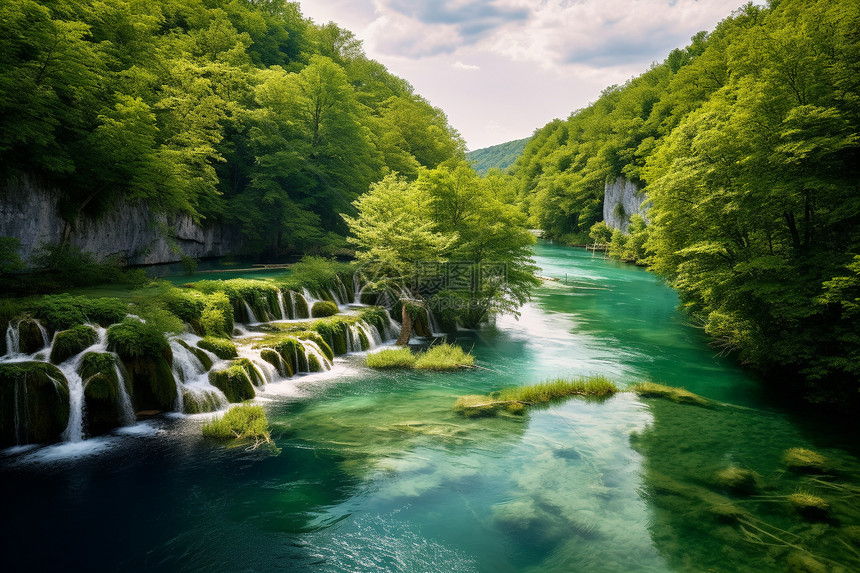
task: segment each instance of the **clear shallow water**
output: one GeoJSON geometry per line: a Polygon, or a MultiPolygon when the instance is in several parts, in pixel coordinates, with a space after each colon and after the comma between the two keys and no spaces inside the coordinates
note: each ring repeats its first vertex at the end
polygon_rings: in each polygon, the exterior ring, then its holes
{"type": "Polygon", "coordinates": [[[336,361],[337,378],[316,375],[268,387],[263,396],[279,452],[226,448],[198,437],[203,417],[163,417],[68,451],[63,445],[9,453],[0,458],[0,486],[6,494],[0,543],[15,569],[68,567],[135,570],[493,571],[782,571],[798,555],[852,565],[853,528],[860,523],[856,497],[783,470],[780,456],[789,447],[811,447],[828,456],[841,469],[832,484],[855,486],[860,468],[851,452],[853,436],[827,435],[766,406],[754,382],[728,360],[715,358],[704,337],[675,312],[676,296],[643,270],[592,258],[584,251],[541,245],[535,248],[543,275],[562,279],[543,286],[518,320],[506,316],[480,332],[462,332],[458,341],[474,351],[484,369],[437,375],[424,372],[369,372],[358,355],[336,361]],[[456,415],[451,407],[458,396],[537,382],[550,377],[602,373],[625,385],[645,378],[678,385],[728,405],[709,410],[621,394],[604,402],[576,400],[517,416],[469,420],[456,415]],[[813,523],[802,520],[785,503],[738,497],[713,484],[713,475],[731,464],[757,471],[771,498],[803,489],[826,494],[834,509],[830,519],[813,523]],[[751,540],[737,522],[718,518],[712,508],[729,504],[743,509],[746,532],[755,526],[777,535],[751,540]]]}

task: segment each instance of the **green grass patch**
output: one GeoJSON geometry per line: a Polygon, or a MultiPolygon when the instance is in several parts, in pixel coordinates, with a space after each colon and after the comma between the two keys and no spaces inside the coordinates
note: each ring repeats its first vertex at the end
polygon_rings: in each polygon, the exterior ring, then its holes
{"type": "Polygon", "coordinates": [[[416,362],[416,357],[408,347],[403,348],[389,348],[367,355],[367,366],[371,368],[383,369],[388,368],[413,368],[416,362]]]}
{"type": "Polygon", "coordinates": [[[464,351],[460,346],[445,343],[433,346],[425,352],[418,354],[414,366],[417,369],[434,370],[451,370],[466,366],[474,366],[474,356],[464,351]]]}
{"type": "Polygon", "coordinates": [[[222,416],[205,423],[202,428],[203,436],[218,439],[232,439],[243,440],[252,439],[258,443],[271,443],[271,439],[268,420],[262,407],[249,404],[242,404],[231,408],[222,416]]]}
{"type": "Polygon", "coordinates": [[[594,376],[585,378],[571,379],[556,379],[529,386],[508,388],[486,395],[470,395],[459,397],[454,406],[455,411],[468,417],[482,417],[495,416],[500,410],[513,414],[523,414],[527,406],[544,405],[560,401],[573,396],[580,396],[596,398],[608,398],[618,391],[614,383],[601,376],[594,376]]]}

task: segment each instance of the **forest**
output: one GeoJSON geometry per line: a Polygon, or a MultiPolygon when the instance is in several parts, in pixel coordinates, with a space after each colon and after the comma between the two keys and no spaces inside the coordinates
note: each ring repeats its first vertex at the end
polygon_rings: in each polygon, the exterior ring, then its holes
{"type": "Polygon", "coordinates": [[[851,1],[773,0],[764,7],[749,2],[720,23],[713,32],[696,34],[689,45],[624,84],[607,87],[593,104],[538,129],[511,170],[511,192],[535,225],[545,230],[549,237],[572,243],[591,241],[610,243],[610,254],[648,266],[679,292],[684,309],[712,337],[717,348],[816,402],[856,401],[860,374],[860,330],[857,322],[860,299],[860,135],[860,5],[851,1]],[[648,223],[635,214],[628,236],[602,225],[604,183],[620,176],[634,182],[648,196],[648,223]]]}
{"type": "Polygon", "coordinates": [[[150,208],[168,213],[188,213],[201,223],[220,221],[242,225],[249,254],[316,251],[331,254],[344,250],[346,227],[339,214],[352,212],[351,202],[389,171],[414,179],[421,168],[437,168],[443,161],[464,159],[464,144],[443,113],[416,94],[408,82],[389,73],[383,65],[366,57],[356,36],[332,23],[318,24],[302,16],[299,4],[282,0],[107,0],[99,3],[82,0],[8,0],[0,5],[0,180],[26,175],[63,191],[62,216],[71,226],[82,216],[96,217],[124,198],[145,200],[150,208]]]}

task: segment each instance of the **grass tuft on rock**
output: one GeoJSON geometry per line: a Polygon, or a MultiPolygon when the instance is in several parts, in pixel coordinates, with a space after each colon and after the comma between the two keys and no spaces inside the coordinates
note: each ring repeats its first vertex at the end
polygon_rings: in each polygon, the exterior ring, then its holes
{"type": "Polygon", "coordinates": [[[98,337],[96,331],[88,325],[77,325],[66,330],[58,332],[55,336],[50,355],[50,361],[54,364],[59,364],[78,354],[87,348],[96,343],[98,337]]]}
{"type": "Polygon", "coordinates": [[[205,423],[202,428],[203,436],[218,439],[234,439],[241,440],[252,439],[259,443],[271,443],[271,439],[268,421],[262,406],[243,404],[231,408],[222,416],[205,423]]]}
{"type": "Polygon", "coordinates": [[[810,520],[818,520],[826,518],[831,508],[829,503],[822,498],[803,491],[798,491],[788,496],[787,500],[803,518],[810,520]]]}
{"type": "Polygon", "coordinates": [[[464,351],[460,346],[445,343],[431,347],[425,352],[419,354],[416,358],[414,366],[417,369],[434,370],[438,371],[443,370],[451,370],[466,366],[474,366],[474,356],[464,351]]]}
{"type": "Polygon", "coordinates": [[[643,397],[652,398],[661,398],[669,400],[676,403],[683,404],[694,405],[702,407],[711,407],[715,404],[707,399],[681,388],[664,385],[651,382],[642,382],[630,386],[630,390],[643,397]]]}
{"type": "Polygon", "coordinates": [[[413,368],[416,362],[416,357],[408,347],[404,348],[387,348],[371,354],[367,354],[367,366],[371,368],[383,369],[394,368],[413,368]]]}
{"type": "Polygon", "coordinates": [[[509,388],[486,395],[469,395],[460,397],[454,404],[455,411],[468,417],[485,417],[494,416],[501,410],[518,415],[524,413],[526,406],[546,404],[559,401],[572,396],[581,396],[599,398],[604,398],[614,395],[617,391],[615,384],[600,375],[586,378],[552,380],[529,386],[509,388]]]}

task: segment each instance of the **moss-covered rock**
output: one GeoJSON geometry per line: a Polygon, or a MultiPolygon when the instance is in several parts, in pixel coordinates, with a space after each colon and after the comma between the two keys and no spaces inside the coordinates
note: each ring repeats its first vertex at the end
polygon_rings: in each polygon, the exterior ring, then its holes
{"type": "Polygon", "coordinates": [[[241,366],[246,372],[250,380],[254,386],[263,386],[265,383],[265,378],[254,363],[250,360],[246,358],[239,358],[232,363],[241,366]]]}
{"type": "Polygon", "coordinates": [[[112,354],[91,352],[84,355],[79,372],[82,379],[84,390],[84,400],[86,415],[87,433],[91,435],[101,434],[124,424],[124,416],[122,408],[120,382],[116,372],[115,358],[112,354]]]}
{"type": "Polygon", "coordinates": [[[294,373],[303,372],[308,372],[307,360],[304,347],[298,339],[291,337],[287,337],[277,342],[273,348],[283,359],[290,367],[294,373]]]}
{"type": "Polygon", "coordinates": [[[316,372],[320,372],[324,370],[324,369],[317,355],[315,354],[310,354],[307,356],[308,362],[308,371],[313,373],[316,372]]]}
{"type": "Polygon", "coordinates": [[[369,339],[367,335],[363,329],[359,328],[358,331],[358,335],[362,351],[366,351],[370,349],[371,344],[369,339]]]}
{"type": "Polygon", "coordinates": [[[252,383],[245,369],[240,365],[235,364],[223,370],[213,371],[209,373],[209,380],[211,384],[222,391],[229,402],[234,403],[240,402],[254,398],[255,394],[252,383]]]}
{"type": "Polygon", "coordinates": [[[814,451],[802,448],[790,448],[783,453],[783,461],[787,468],[798,473],[810,473],[815,474],[826,473],[831,470],[830,464],[826,458],[814,451]]]}
{"type": "Polygon", "coordinates": [[[30,318],[24,318],[18,323],[19,347],[21,353],[26,354],[32,354],[46,347],[47,343],[46,338],[40,325],[36,319],[30,318]]]}
{"type": "Polygon", "coordinates": [[[20,362],[0,365],[0,447],[58,440],[69,423],[69,395],[68,384],[61,371],[51,364],[40,362],[20,362]]]}
{"type": "Polygon", "coordinates": [[[211,352],[221,359],[230,359],[235,358],[239,355],[237,349],[234,343],[230,340],[225,338],[206,337],[197,342],[198,347],[211,352]]]}
{"type": "Polygon", "coordinates": [[[118,354],[124,365],[127,373],[126,381],[135,411],[171,411],[175,406],[177,395],[177,388],[172,369],[172,351],[163,334],[154,326],[132,319],[127,319],[121,323],[113,326],[107,331],[108,348],[118,354]]]}
{"type": "Polygon", "coordinates": [[[305,319],[310,318],[310,312],[309,305],[307,301],[304,296],[300,293],[294,293],[295,301],[295,319],[305,319]]]}
{"type": "Polygon", "coordinates": [[[275,367],[281,377],[286,377],[284,378],[292,377],[294,373],[290,364],[281,357],[279,353],[274,350],[266,348],[261,350],[260,354],[262,359],[271,364],[275,367]]]}
{"type": "Polygon", "coordinates": [[[206,352],[200,348],[189,345],[184,340],[176,339],[176,342],[191,352],[201,363],[205,371],[206,370],[210,370],[213,364],[212,360],[206,352]]]}
{"type": "Polygon", "coordinates": [[[326,301],[319,301],[314,303],[311,312],[311,316],[315,318],[328,317],[332,316],[338,313],[338,307],[334,302],[326,301]]]}
{"type": "Polygon", "coordinates": [[[55,364],[59,364],[78,354],[87,348],[95,344],[98,338],[96,331],[92,327],[85,325],[77,325],[67,330],[61,331],[55,335],[50,355],[50,361],[55,364]]]}
{"type": "Polygon", "coordinates": [[[681,388],[658,384],[651,382],[643,382],[631,386],[631,390],[642,397],[667,399],[675,403],[693,405],[703,407],[712,407],[715,405],[712,401],[681,388]]]}

